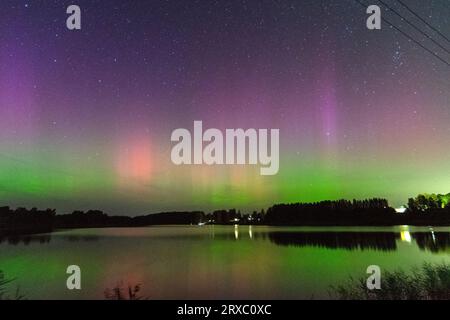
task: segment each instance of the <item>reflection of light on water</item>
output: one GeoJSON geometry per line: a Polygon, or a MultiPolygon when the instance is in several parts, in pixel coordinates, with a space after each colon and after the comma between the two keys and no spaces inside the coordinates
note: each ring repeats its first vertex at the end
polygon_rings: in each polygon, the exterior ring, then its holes
{"type": "Polygon", "coordinates": [[[409,231],[401,231],[401,240],[405,242],[409,242],[410,244],[411,240],[411,235],[409,231]]]}
{"type": "Polygon", "coordinates": [[[401,237],[402,241],[407,242],[411,242],[411,233],[408,232],[410,231],[405,230],[400,232],[400,239],[401,237]]]}
{"type": "Polygon", "coordinates": [[[215,229],[214,224],[213,224],[209,226],[209,231],[210,237],[214,239],[215,237],[215,229]]]}
{"type": "Polygon", "coordinates": [[[409,231],[409,226],[405,225],[403,226],[401,226],[402,231],[401,229],[400,236],[402,241],[405,242],[411,243],[412,239],[411,235],[409,231]]]}
{"type": "Polygon", "coordinates": [[[234,232],[236,241],[239,237],[239,232],[238,225],[234,225],[235,229],[234,232]]]}
{"type": "Polygon", "coordinates": [[[249,229],[249,235],[250,239],[253,239],[252,227],[250,224],[249,229]]]}
{"type": "Polygon", "coordinates": [[[429,227],[432,237],[434,244],[436,241],[435,234],[433,228],[430,227],[430,229],[429,227]]]}

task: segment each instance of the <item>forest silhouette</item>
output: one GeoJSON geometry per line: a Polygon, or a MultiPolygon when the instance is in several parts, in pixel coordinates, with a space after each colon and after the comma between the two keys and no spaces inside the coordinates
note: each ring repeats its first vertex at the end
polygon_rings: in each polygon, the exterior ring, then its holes
{"type": "Polygon", "coordinates": [[[401,213],[390,207],[387,200],[377,198],[362,200],[347,200],[325,201],[310,203],[276,204],[267,209],[247,214],[243,214],[236,209],[224,210],[219,210],[208,213],[202,211],[182,212],[167,212],[144,215],[134,217],[124,216],[111,216],[99,210],[75,211],[70,214],[57,214],[55,209],[39,210],[35,208],[30,209],[22,208],[12,209],[6,206],[0,208],[0,235],[17,235],[41,233],[47,233],[57,229],[119,227],[141,227],[155,225],[189,225],[208,224],[231,225],[237,224],[246,225],[293,226],[381,226],[404,225],[450,225],[450,193],[445,195],[427,194],[421,194],[414,198],[409,198],[406,210],[401,213]]]}

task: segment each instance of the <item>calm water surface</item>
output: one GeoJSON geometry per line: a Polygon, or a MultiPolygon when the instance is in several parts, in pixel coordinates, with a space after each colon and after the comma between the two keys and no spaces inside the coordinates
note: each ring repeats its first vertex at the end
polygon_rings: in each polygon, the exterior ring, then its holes
{"type": "Polygon", "coordinates": [[[162,226],[161,227],[133,228],[83,229],[55,232],[50,234],[12,238],[0,238],[0,268],[8,277],[17,279],[12,287],[20,286],[20,291],[31,299],[104,299],[106,290],[119,286],[142,285],[140,295],[153,299],[295,299],[329,298],[329,287],[344,282],[351,276],[355,278],[364,277],[367,266],[377,264],[384,270],[408,269],[426,262],[450,262],[450,227],[412,227],[354,228],[298,228],[250,226],[162,226]],[[82,291],[70,291],[66,289],[66,267],[75,264],[82,268],[82,291]]]}

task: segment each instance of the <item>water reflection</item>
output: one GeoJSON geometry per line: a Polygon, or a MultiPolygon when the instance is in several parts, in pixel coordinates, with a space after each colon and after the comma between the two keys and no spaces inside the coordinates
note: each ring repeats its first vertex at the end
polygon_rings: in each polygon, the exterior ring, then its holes
{"type": "Polygon", "coordinates": [[[70,235],[68,236],[64,236],[63,239],[72,242],[82,242],[80,241],[86,242],[99,241],[100,237],[99,236],[91,235],[70,235]]]}
{"type": "Polygon", "coordinates": [[[432,252],[441,252],[450,251],[450,237],[449,233],[445,232],[435,232],[433,231],[429,233],[420,233],[414,234],[414,238],[419,248],[423,250],[428,250],[432,252]]]}
{"type": "Polygon", "coordinates": [[[17,245],[21,244],[28,245],[31,243],[48,244],[51,240],[51,235],[20,235],[4,236],[0,236],[0,244],[5,243],[6,243],[10,245],[17,245]]]}
{"type": "MultiPolygon", "coordinates": [[[[115,236],[116,239],[129,237],[133,238],[142,237],[167,241],[171,240],[188,239],[192,241],[201,241],[205,240],[214,241],[235,241],[239,243],[243,241],[269,241],[277,246],[316,247],[334,249],[396,251],[400,243],[411,244],[415,243],[419,249],[426,250],[436,253],[450,251],[450,232],[436,231],[430,227],[428,232],[424,231],[411,231],[408,226],[400,226],[397,232],[391,231],[329,231],[322,229],[324,231],[299,230],[285,229],[289,231],[264,227],[244,226],[235,225],[231,227],[211,226],[195,228],[184,227],[180,229],[170,229],[171,232],[163,233],[158,233],[158,228],[142,230],[132,229],[127,229],[125,233],[117,231],[119,236],[115,236]]],[[[74,233],[64,234],[66,232],[40,235],[10,236],[0,236],[0,244],[17,245],[29,245],[33,243],[42,244],[48,244],[56,239],[69,242],[84,242],[105,241],[109,238],[102,234],[104,228],[92,231],[78,230],[74,233]]]]}
{"type": "MultiPolygon", "coordinates": [[[[42,235],[20,235],[0,236],[0,244],[5,243],[12,245],[18,245],[20,244],[25,245],[29,245],[35,243],[43,244],[47,244],[51,242],[52,238],[52,234],[46,234],[42,235]]],[[[84,242],[99,241],[100,237],[93,235],[70,235],[66,236],[62,236],[61,239],[70,242],[78,242],[82,241],[84,242]]]]}
{"type": "Polygon", "coordinates": [[[401,231],[400,236],[402,241],[405,242],[411,243],[412,242],[412,238],[410,232],[408,231],[401,231]]]}
{"type": "Polygon", "coordinates": [[[400,237],[403,242],[411,243],[412,241],[412,239],[410,231],[409,226],[401,226],[401,228],[400,237]]]}
{"type": "Polygon", "coordinates": [[[396,240],[399,238],[398,234],[390,232],[271,232],[268,236],[273,243],[284,246],[297,246],[301,247],[308,246],[321,247],[333,249],[339,248],[351,250],[362,250],[367,249],[387,251],[396,250],[397,248],[397,244],[396,240]]]}
{"type": "Polygon", "coordinates": [[[418,247],[422,250],[426,250],[437,253],[440,252],[450,251],[450,233],[446,232],[411,232],[407,230],[401,230],[400,233],[388,232],[275,232],[269,233],[269,240],[278,245],[303,247],[308,246],[320,247],[333,249],[337,248],[351,250],[368,250],[366,249],[385,251],[392,251],[397,249],[398,241],[409,243],[416,242],[418,247]]]}

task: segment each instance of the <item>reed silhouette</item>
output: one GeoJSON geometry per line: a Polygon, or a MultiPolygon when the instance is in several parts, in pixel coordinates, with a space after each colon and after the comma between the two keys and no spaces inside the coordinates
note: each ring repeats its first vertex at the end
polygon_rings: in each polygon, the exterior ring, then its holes
{"type": "Polygon", "coordinates": [[[4,275],[3,271],[0,270],[0,300],[22,300],[26,297],[24,295],[20,293],[20,289],[18,286],[15,290],[13,295],[10,295],[10,292],[9,285],[15,281],[15,279],[9,279],[4,275]]]}
{"type": "Polygon", "coordinates": [[[122,283],[119,283],[118,285],[111,289],[107,288],[104,293],[104,296],[106,300],[148,300],[148,298],[143,296],[139,294],[142,288],[143,287],[139,284],[135,285],[129,285],[125,287],[124,287],[122,283]]]}
{"type": "Polygon", "coordinates": [[[419,268],[415,268],[407,272],[403,270],[390,271],[382,272],[381,279],[381,289],[368,290],[365,277],[357,280],[352,278],[346,283],[331,288],[330,296],[344,300],[446,300],[450,299],[450,266],[446,264],[435,264],[425,263],[419,268]]]}

